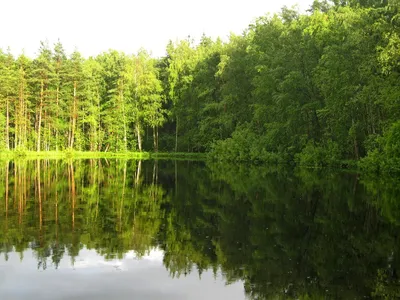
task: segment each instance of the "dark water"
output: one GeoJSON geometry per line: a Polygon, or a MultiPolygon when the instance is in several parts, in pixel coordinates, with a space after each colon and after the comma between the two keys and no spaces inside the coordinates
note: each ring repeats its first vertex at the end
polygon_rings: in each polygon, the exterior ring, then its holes
{"type": "Polygon", "coordinates": [[[189,162],[102,160],[58,161],[36,161],[0,162],[0,299],[306,299],[393,299],[400,296],[399,269],[400,264],[400,177],[371,177],[334,171],[210,164],[189,162]]]}

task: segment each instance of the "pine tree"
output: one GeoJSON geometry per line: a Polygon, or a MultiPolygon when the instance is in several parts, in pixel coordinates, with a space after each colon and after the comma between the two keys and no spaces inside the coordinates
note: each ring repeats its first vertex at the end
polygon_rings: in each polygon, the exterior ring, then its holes
{"type": "Polygon", "coordinates": [[[52,96],[51,86],[54,79],[54,68],[51,62],[52,56],[52,52],[47,43],[41,42],[41,46],[39,50],[39,56],[33,61],[32,70],[32,76],[31,80],[32,86],[32,102],[35,108],[35,120],[36,142],[36,151],[45,150],[49,150],[50,146],[51,128],[52,124],[51,115],[52,111],[48,104],[51,104],[52,96]]]}

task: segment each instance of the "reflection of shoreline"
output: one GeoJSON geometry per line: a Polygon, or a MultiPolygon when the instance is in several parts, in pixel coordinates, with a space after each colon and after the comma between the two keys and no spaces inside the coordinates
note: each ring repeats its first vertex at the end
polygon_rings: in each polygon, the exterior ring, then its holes
{"type": "Polygon", "coordinates": [[[31,161],[6,161],[0,170],[0,194],[5,195],[0,201],[0,215],[5,217],[1,223],[0,252],[6,255],[15,247],[16,251],[21,253],[31,247],[36,254],[41,268],[46,268],[48,259],[57,264],[67,251],[71,257],[77,257],[82,246],[86,245],[97,250],[106,258],[121,257],[129,250],[134,250],[142,256],[154,246],[154,236],[158,231],[160,224],[160,205],[164,200],[164,189],[153,180],[158,177],[156,166],[147,167],[153,174],[143,173],[141,161],[131,160],[115,160],[107,161],[108,167],[104,168],[100,159],[72,161],[72,160],[60,161],[39,160],[31,161]]]}
{"type": "Polygon", "coordinates": [[[400,218],[393,218],[395,223],[388,222],[381,210],[381,203],[387,203],[386,211],[396,217],[398,192],[398,179],[368,185],[365,179],[361,182],[356,174],[342,173],[323,169],[313,170],[297,168],[293,170],[260,166],[209,164],[211,170],[199,164],[164,162],[157,164],[151,161],[139,162],[109,160],[106,167],[100,161],[64,163],[44,163],[40,165],[28,163],[24,166],[27,185],[13,185],[20,171],[12,163],[5,168],[0,168],[2,184],[10,183],[8,201],[0,198],[0,213],[7,217],[1,223],[0,250],[1,256],[32,253],[30,269],[49,272],[58,271],[91,274],[113,272],[131,272],[128,266],[152,268],[163,267],[172,278],[183,278],[193,273],[201,277],[205,272],[222,270],[227,284],[244,280],[247,294],[262,299],[279,295],[283,290],[294,296],[309,293],[326,298],[328,294],[348,298],[350,292],[355,298],[371,294],[375,286],[389,289],[400,260],[395,226],[400,218]],[[388,256],[391,261],[388,269],[388,256]]]}
{"type": "Polygon", "coordinates": [[[104,259],[104,257],[98,254],[96,251],[85,248],[80,250],[79,256],[75,260],[75,262],[70,267],[74,269],[100,269],[104,268],[113,269],[117,271],[127,271],[126,260],[141,260],[148,261],[152,263],[156,263],[162,265],[164,255],[164,251],[157,248],[154,248],[149,251],[147,255],[139,256],[133,251],[128,251],[122,259],[104,259]]]}
{"type": "MultiPolygon", "coordinates": [[[[72,258],[66,254],[64,256],[59,262],[57,269],[49,260],[46,264],[47,268],[41,271],[57,270],[62,269],[71,269],[75,270],[80,269],[92,269],[101,271],[101,269],[108,270],[124,271],[128,270],[126,264],[127,261],[145,261],[151,264],[163,266],[164,251],[156,247],[153,248],[144,255],[140,256],[132,250],[126,253],[123,258],[106,259],[103,255],[99,254],[95,249],[90,249],[83,247],[79,252],[78,256],[72,258]]],[[[0,271],[8,271],[13,267],[14,263],[18,263],[17,257],[19,259],[21,264],[26,258],[35,269],[37,266],[36,254],[34,248],[25,250],[22,254],[17,252],[14,247],[14,249],[8,253],[8,257],[0,256],[0,271]],[[31,262],[33,258],[34,263],[31,262]]]]}
{"type": "Polygon", "coordinates": [[[71,263],[68,259],[64,259],[57,270],[49,268],[45,271],[36,269],[36,259],[32,250],[24,251],[25,259],[20,261],[18,252],[10,252],[10,259],[7,263],[3,261],[4,256],[0,256],[0,299],[21,300],[36,300],[95,299],[99,300],[112,299],[124,300],[139,299],[172,299],[176,300],[193,299],[226,299],[241,300],[245,299],[244,294],[243,281],[227,286],[223,277],[220,273],[215,277],[212,270],[205,271],[200,279],[196,272],[179,279],[172,278],[159,259],[162,251],[155,249],[151,250],[149,255],[136,259],[134,254],[129,251],[124,259],[105,261],[103,257],[94,250],[83,248],[76,258],[76,262],[83,261],[88,263],[77,268],[70,268],[71,263]]]}

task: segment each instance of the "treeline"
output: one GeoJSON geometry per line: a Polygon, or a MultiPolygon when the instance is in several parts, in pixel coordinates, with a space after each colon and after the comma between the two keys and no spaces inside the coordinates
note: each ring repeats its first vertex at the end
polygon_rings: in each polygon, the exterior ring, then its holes
{"type": "Polygon", "coordinates": [[[75,51],[68,57],[59,41],[52,50],[47,44],[42,42],[37,57],[32,60],[23,55],[16,59],[9,53],[0,52],[0,88],[1,114],[0,125],[4,130],[0,149],[27,150],[45,151],[71,149],[87,151],[126,151],[132,149],[142,150],[143,129],[149,128],[153,130],[155,148],[157,148],[157,128],[164,122],[162,89],[155,64],[156,62],[146,51],[141,50],[134,56],[111,50],[94,58],[84,59],[79,52],[75,51]]]}
{"type": "Polygon", "coordinates": [[[133,56],[113,50],[93,58],[83,59],[77,51],[67,58],[60,43],[52,50],[43,43],[34,61],[22,56],[16,59],[6,52],[1,55],[1,75],[2,123],[4,130],[2,148],[10,149],[49,150],[72,149],[90,151],[161,150],[166,151],[209,152],[216,159],[248,161],[291,162],[310,165],[334,165],[353,164],[363,158],[363,166],[398,170],[400,165],[400,123],[399,80],[400,14],[398,1],[315,1],[306,14],[284,7],[279,15],[261,17],[240,36],[232,35],[227,43],[204,36],[197,45],[189,39],[167,44],[165,57],[154,60],[144,50],[133,56]]]}
{"type": "Polygon", "coordinates": [[[196,48],[183,41],[168,52],[168,94],[174,106],[176,131],[178,136],[177,150],[198,151],[211,151],[213,158],[246,161],[293,162],[310,165],[353,165],[362,158],[368,157],[362,165],[377,168],[381,167],[398,170],[400,154],[399,50],[400,44],[400,23],[399,4],[394,1],[346,1],[333,4],[315,1],[307,14],[299,14],[294,10],[283,8],[281,14],[259,18],[242,36],[231,36],[229,43],[212,42],[204,38],[196,48]]]}

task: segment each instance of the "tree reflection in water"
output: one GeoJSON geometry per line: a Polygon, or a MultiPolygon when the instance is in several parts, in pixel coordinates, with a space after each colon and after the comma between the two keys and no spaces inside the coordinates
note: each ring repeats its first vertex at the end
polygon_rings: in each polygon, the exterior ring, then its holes
{"type": "Polygon", "coordinates": [[[204,270],[222,271],[227,283],[243,280],[247,295],[253,299],[270,298],[307,299],[330,298],[354,298],[371,297],[392,299],[400,296],[398,273],[399,257],[398,233],[400,209],[400,178],[374,178],[361,175],[320,169],[314,170],[264,166],[233,165],[193,162],[114,160],[97,159],[93,160],[41,160],[2,161],[0,167],[1,221],[0,249],[6,260],[10,252],[20,253],[22,260],[24,250],[31,248],[35,254],[39,269],[45,270],[50,264],[57,268],[63,259],[70,259],[73,265],[80,251],[85,248],[95,250],[106,259],[119,259],[129,252],[140,258],[147,255],[155,248],[163,252],[163,263],[173,277],[183,276],[195,270],[201,275],[204,270]]]}

